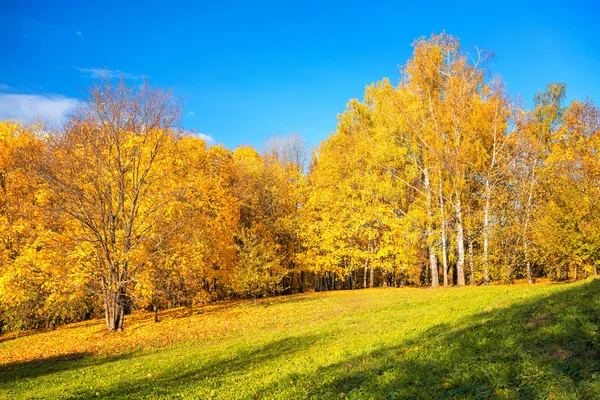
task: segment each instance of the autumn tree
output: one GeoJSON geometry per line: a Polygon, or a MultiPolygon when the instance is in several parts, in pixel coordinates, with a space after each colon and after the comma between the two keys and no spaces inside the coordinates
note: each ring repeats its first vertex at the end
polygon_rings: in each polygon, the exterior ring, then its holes
{"type": "Polygon", "coordinates": [[[306,262],[312,271],[324,279],[325,284],[320,286],[328,288],[329,273],[344,279],[349,278],[351,287],[374,287],[376,274],[382,284],[387,284],[395,281],[397,271],[412,269],[415,264],[414,241],[409,239],[412,231],[421,229],[412,223],[416,220],[411,216],[409,195],[410,185],[405,184],[415,178],[402,132],[402,127],[385,106],[389,101],[391,86],[387,80],[367,88],[364,103],[354,99],[348,103],[348,109],[340,116],[337,131],[319,147],[310,172],[306,203],[302,210],[306,226],[303,231],[306,248],[306,262]]]}
{"type": "MultiPolygon", "coordinates": [[[[473,202],[474,198],[481,198],[481,216],[477,219],[481,220],[481,239],[482,255],[481,260],[484,285],[489,284],[490,242],[493,237],[494,220],[498,220],[493,212],[498,209],[496,205],[499,188],[506,183],[508,170],[515,155],[510,144],[515,132],[508,129],[513,117],[510,101],[505,92],[501,81],[497,77],[490,85],[485,85],[482,89],[482,100],[473,118],[475,133],[470,144],[475,150],[471,159],[472,182],[480,182],[479,190],[470,192],[468,201],[473,202]]],[[[469,248],[472,260],[473,236],[469,240],[469,248]]],[[[472,271],[472,283],[474,283],[474,272],[472,271]]],[[[473,183],[469,185],[473,189],[473,183]]]]}
{"type": "Polygon", "coordinates": [[[522,249],[528,282],[533,283],[532,261],[530,256],[533,217],[539,202],[540,186],[540,176],[544,163],[550,152],[550,142],[560,123],[563,107],[563,103],[566,93],[566,85],[559,83],[548,85],[545,91],[541,91],[534,97],[534,108],[522,124],[520,137],[522,142],[520,146],[522,150],[520,157],[527,162],[521,175],[517,177],[525,186],[518,192],[523,195],[518,203],[522,216],[520,222],[522,243],[522,249]]]}
{"type": "Polygon", "coordinates": [[[43,151],[44,145],[40,132],[42,125],[27,125],[8,121],[0,122],[0,329],[17,330],[51,326],[81,319],[93,308],[93,301],[89,295],[88,279],[76,268],[71,268],[70,249],[62,239],[68,226],[56,213],[55,200],[46,184],[42,181],[35,167],[35,162],[43,151]]]}
{"type": "Polygon", "coordinates": [[[244,146],[236,149],[233,154],[234,164],[235,193],[239,206],[239,227],[235,234],[236,264],[229,273],[228,284],[234,293],[255,297],[278,292],[283,279],[294,267],[293,247],[288,247],[294,240],[290,231],[289,217],[293,215],[297,203],[290,200],[292,187],[286,172],[286,166],[280,163],[273,157],[262,156],[254,149],[244,146]]]}
{"type": "Polygon", "coordinates": [[[575,281],[581,272],[587,274],[596,273],[596,261],[599,255],[600,231],[598,227],[600,223],[600,216],[598,212],[600,193],[598,182],[600,175],[598,156],[600,141],[600,112],[590,99],[586,101],[574,101],[562,111],[560,121],[548,137],[549,153],[540,171],[540,179],[544,187],[539,191],[540,203],[536,214],[534,236],[541,249],[543,263],[548,265],[550,271],[556,270],[558,279],[566,279],[570,274],[575,281]]]}
{"type": "Polygon", "coordinates": [[[401,68],[397,85],[386,78],[366,87],[363,99],[350,99],[333,133],[311,153],[298,134],[269,138],[261,152],[246,145],[232,151],[221,145],[208,146],[201,138],[178,129],[179,105],[170,93],[144,85],[129,89],[124,83],[96,85],[89,98],[64,126],[50,132],[42,126],[0,121],[0,331],[27,329],[89,318],[103,310],[108,331],[121,330],[125,313],[139,308],[154,310],[157,322],[160,309],[200,304],[218,299],[269,296],[307,289],[326,290],[412,284],[436,287],[528,279],[545,276],[561,280],[596,274],[600,245],[600,162],[600,113],[592,100],[574,101],[564,108],[565,84],[552,83],[535,96],[531,111],[510,98],[501,79],[486,69],[492,53],[478,49],[468,54],[456,37],[443,33],[414,41],[412,57],[401,68]]]}
{"type": "Polygon", "coordinates": [[[122,80],[117,86],[109,82],[95,86],[89,98],[63,129],[50,136],[40,166],[42,176],[57,198],[61,211],[78,223],[77,230],[73,232],[73,236],[88,272],[98,283],[103,302],[107,329],[111,332],[122,329],[129,289],[144,268],[149,257],[142,245],[164,218],[167,207],[174,197],[170,187],[163,185],[165,170],[163,165],[176,148],[178,137],[177,123],[179,116],[179,106],[171,94],[145,84],[137,88],[128,88],[122,80]]]}
{"type": "Polygon", "coordinates": [[[191,134],[185,134],[178,143],[177,151],[167,159],[163,166],[168,172],[161,183],[171,188],[174,197],[165,211],[163,218],[142,245],[146,248],[144,252],[151,255],[135,286],[135,296],[139,305],[153,309],[157,322],[159,309],[180,306],[191,306],[218,299],[221,294],[217,290],[217,284],[226,281],[235,263],[235,248],[234,239],[239,223],[239,205],[234,194],[233,184],[234,180],[232,152],[220,146],[207,147],[205,142],[191,134]]]}
{"type": "Polygon", "coordinates": [[[333,276],[344,277],[350,276],[356,282],[356,270],[362,266],[363,280],[361,286],[369,287],[369,267],[373,268],[371,257],[377,246],[360,232],[366,227],[367,210],[362,207],[368,204],[361,202],[361,197],[368,202],[372,199],[369,193],[365,199],[362,194],[367,179],[366,152],[368,144],[364,131],[372,125],[369,108],[355,101],[351,101],[347,112],[341,116],[337,133],[321,144],[313,160],[309,174],[306,201],[301,211],[303,224],[302,234],[305,247],[303,255],[303,266],[315,276],[316,290],[329,290],[333,284],[333,276]]]}

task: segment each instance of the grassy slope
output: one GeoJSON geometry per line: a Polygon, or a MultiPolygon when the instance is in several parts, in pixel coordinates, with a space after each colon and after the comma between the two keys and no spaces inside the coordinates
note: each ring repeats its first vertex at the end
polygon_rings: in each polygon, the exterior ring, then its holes
{"type": "Polygon", "coordinates": [[[254,303],[244,302],[195,309],[192,316],[183,316],[187,311],[174,311],[158,324],[151,323],[148,316],[131,319],[125,332],[114,335],[105,334],[100,321],[64,327],[57,330],[18,338],[0,337],[0,398],[87,398],[91,397],[122,398],[176,397],[233,399],[272,398],[284,399],[297,398],[461,398],[600,398],[600,279],[575,284],[555,285],[473,287],[443,290],[405,289],[379,289],[299,295],[254,303]]]}

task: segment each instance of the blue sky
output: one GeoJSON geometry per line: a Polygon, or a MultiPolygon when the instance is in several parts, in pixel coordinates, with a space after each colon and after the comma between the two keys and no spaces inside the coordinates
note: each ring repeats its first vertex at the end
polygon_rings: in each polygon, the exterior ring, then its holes
{"type": "Polygon", "coordinates": [[[496,56],[490,70],[502,76],[511,95],[520,95],[529,105],[534,94],[551,82],[566,82],[569,99],[591,97],[600,102],[600,6],[593,1],[491,2],[311,1],[139,1],[22,1],[5,2],[0,12],[0,118],[45,116],[51,119],[59,119],[84,97],[95,76],[103,69],[132,78],[146,76],[152,84],[170,88],[186,101],[183,119],[184,127],[207,135],[231,148],[244,144],[261,147],[266,137],[298,132],[311,146],[328,137],[349,99],[362,96],[365,86],[384,77],[399,80],[398,66],[406,63],[412,52],[410,44],[417,38],[445,31],[459,38],[466,50],[473,50],[477,46],[494,51],[496,56]]]}

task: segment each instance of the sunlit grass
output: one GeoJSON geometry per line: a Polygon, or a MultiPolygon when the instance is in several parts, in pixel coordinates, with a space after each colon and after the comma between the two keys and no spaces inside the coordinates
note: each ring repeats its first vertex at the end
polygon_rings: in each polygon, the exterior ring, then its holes
{"type": "Polygon", "coordinates": [[[121,398],[177,397],[234,399],[267,398],[341,398],[367,399],[464,397],[469,398],[600,398],[600,280],[589,280],[574,284],[555,285],[472,287],[457,289],[376,289],[308,294],[259,301],[256,307],[252,301],[220,304],[190,310],[184,309],[167,312],[159,324],[153,323],[149,314],[129,317],[124,332],[111,335],[104,332],[102,320],[67,326],[53,331],[0,339],[0,395],[7,398],[86,398],[90,397],[121,398]]]}

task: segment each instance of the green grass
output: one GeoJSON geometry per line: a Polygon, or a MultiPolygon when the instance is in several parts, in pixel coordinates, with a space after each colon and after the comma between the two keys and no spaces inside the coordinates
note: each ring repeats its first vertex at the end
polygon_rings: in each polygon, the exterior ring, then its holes
{"type": "MultiPolygon", "coordinates": [[[[0,364],[0,396],[6,398],[142,398],[289,399],[344,398],[355,399],[462,398],[525,398],[600,399],[600,279],[571,284],[555,285],[471,287],[447,289],[376,289],[300,295],[263,301],[255,307],[251,301],[232,305],[232,310],[242,314],[252,322],[218,335],[178,343],[168,347],[143,350],[102,357],[79,354],[56,358],[0,364]]],[[[230,313],[215,314],[204,319],[205,323],[231,317],[230,313]]],[[[18,345],[19,338],[0,343],[0,349],[18,345]]]]}

